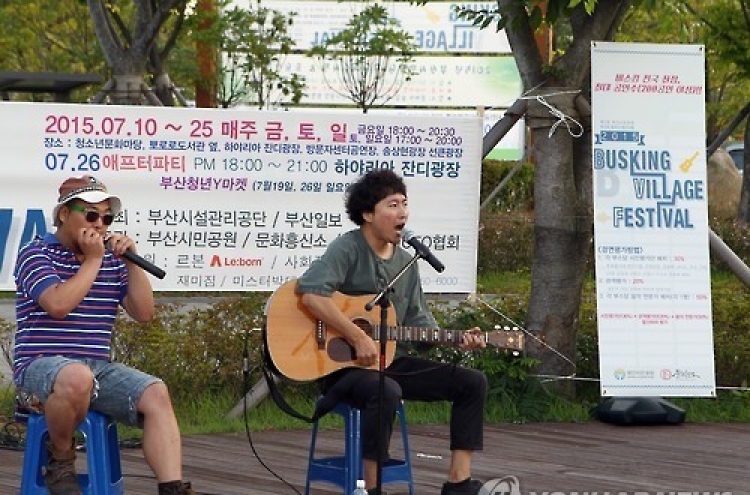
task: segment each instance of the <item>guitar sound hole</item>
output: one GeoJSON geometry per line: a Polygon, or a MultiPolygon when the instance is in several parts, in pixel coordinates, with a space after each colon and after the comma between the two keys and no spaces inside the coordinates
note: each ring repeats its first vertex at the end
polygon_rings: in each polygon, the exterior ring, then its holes
{"type": "Polygon", "coordinates": [[[354,348],[349,345],[345,339],[341,338],[334,338],[329,341],[327,351],[330,359],[335,362],[347,362],[356,360],[356,356],[354,348]]]}
{"type": "Polygon", "coordinates": [[[356,325],[372,338],[374,338],[373,331],[373,325],[367,320],[363,318],[356,318],[351,321],[356,325]]]}

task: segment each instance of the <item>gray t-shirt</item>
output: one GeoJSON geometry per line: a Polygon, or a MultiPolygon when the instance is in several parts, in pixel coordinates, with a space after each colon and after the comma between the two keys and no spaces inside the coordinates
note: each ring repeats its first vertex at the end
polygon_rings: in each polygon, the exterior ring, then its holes
{"type": "MultiPolygon", "coordinates": [[[[332,241],[322,257],[314,261],[298,281],[297,292],[329,296],[336,291],[353,296],[378,293],[411,259],[411,255],[398,245],[390,259],[382,259],[375,254],[358,228],[344,234],[332,241]]],[[[389,298],[396,312],[398,322],[389,322],[389,326],[394,324],[417,327],[437,328],[437,324],[427,305],[420,281],[418,266],[415,262],[401,277],[394,286],[389,298]]]]}

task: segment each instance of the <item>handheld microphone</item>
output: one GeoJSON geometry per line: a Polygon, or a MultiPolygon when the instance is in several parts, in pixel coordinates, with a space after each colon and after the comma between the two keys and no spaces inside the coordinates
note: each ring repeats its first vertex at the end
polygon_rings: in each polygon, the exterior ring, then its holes
{"type": "MultiPolygon", "coordinates": [[[[132,262],[155,277],[162,279],[165,277],[166,273],[165,271],[144,258],[135,253],[130,249],[128,249],[120,256],[125,259],[132,262]]],[[[110,239],[108,238],[105,242],[105,246],[109,248],[110,239]]]]}
{"type": "Polygon", "coordinates": [[[408,229],[403,229],[401,233],[402,239],[408,244],[415,249],[418,255],[430,264],[436,271],[440,273],[444,271],[445,267],[431,252],[427,246],[417,239],[412,231],[408,229]]]}

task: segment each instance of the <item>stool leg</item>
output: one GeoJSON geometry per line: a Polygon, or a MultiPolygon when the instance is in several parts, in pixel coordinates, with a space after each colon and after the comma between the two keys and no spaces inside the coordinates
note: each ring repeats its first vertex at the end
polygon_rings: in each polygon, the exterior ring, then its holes
{"type": "Polygon", "coordinates": [[[124,489],[120,461],[119,446],[115,424],[106,416],[95,412],[90,412],[78,428],[84,434],[86,442],[86,452],[88,472],[88,485],[84,490],[84,495],[123,495],[124,489]]]}
{"type": "Polygon", "coordinates": [[[361,437],[361,413],[359,409],[347,406],[345,421],[345,431],[346,441],[345,452],[347,467],[345,493],[353,493],[356,487],[356,481],[363,478],[363,457],[361,437]]]}
{"type": "Polygon", "coordinates": [[[399,422],[401,427],[403,450],[404,448],[404,461],[408,474],[408,478],[407,482],[409,487],[409,494],[414,495],[414,486],[411,468],[410,448],[409,446],[407,426],[404,407],[403,406],[403,402],[401,402],[397,409],[397,414],[399,418],[399,422]]]}
{"type": "Polygon", "coordinates": [[[313,425],[311,440],[308,459],[308,473],[306,478],[305,495],[309,495],[309,492],[311,483],[311,479],[310,475],[313,468],[313,464],[315,453],[315,449],[318,430],[318,421],[316,420],[313,425]]]}
{"type": "Polygon", "coordinates": [[[37,414],[31,414],[28,419],[27,424],[27,432],[22,471],[20,495],[41,495],[47,493],[44,479],[42,473],[42,469],[47,463],[47,455],[45,446],[45,442],[47,437],[47,429],[46,422],[43,415],[37,414]]]}

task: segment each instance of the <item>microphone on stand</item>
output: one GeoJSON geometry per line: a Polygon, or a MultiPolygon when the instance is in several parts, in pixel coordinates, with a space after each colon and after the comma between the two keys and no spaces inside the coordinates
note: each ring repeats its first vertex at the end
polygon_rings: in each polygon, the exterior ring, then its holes
{"type": "MultiPolygon", "coordinates": [[[[142,257],[135,253],[130,249],[128,249],[120,256],[124,259],[130,261],[152,275],[160,279],[164,278],[166,274],[164,270],[142,257]]],[[[110,237],[105,240],[105,247],[109,248],[110,237]]]]}
{"type": "Polygon", "coordinates": [[[419,256],[429,263],[436,271],[440,273],[444,271],[445,267],[431,252],[428,247],[418,240],[412,231],[408,229],[403,229],[401,232],[402,239],[408,244],[415,249],[419,256]]]}

